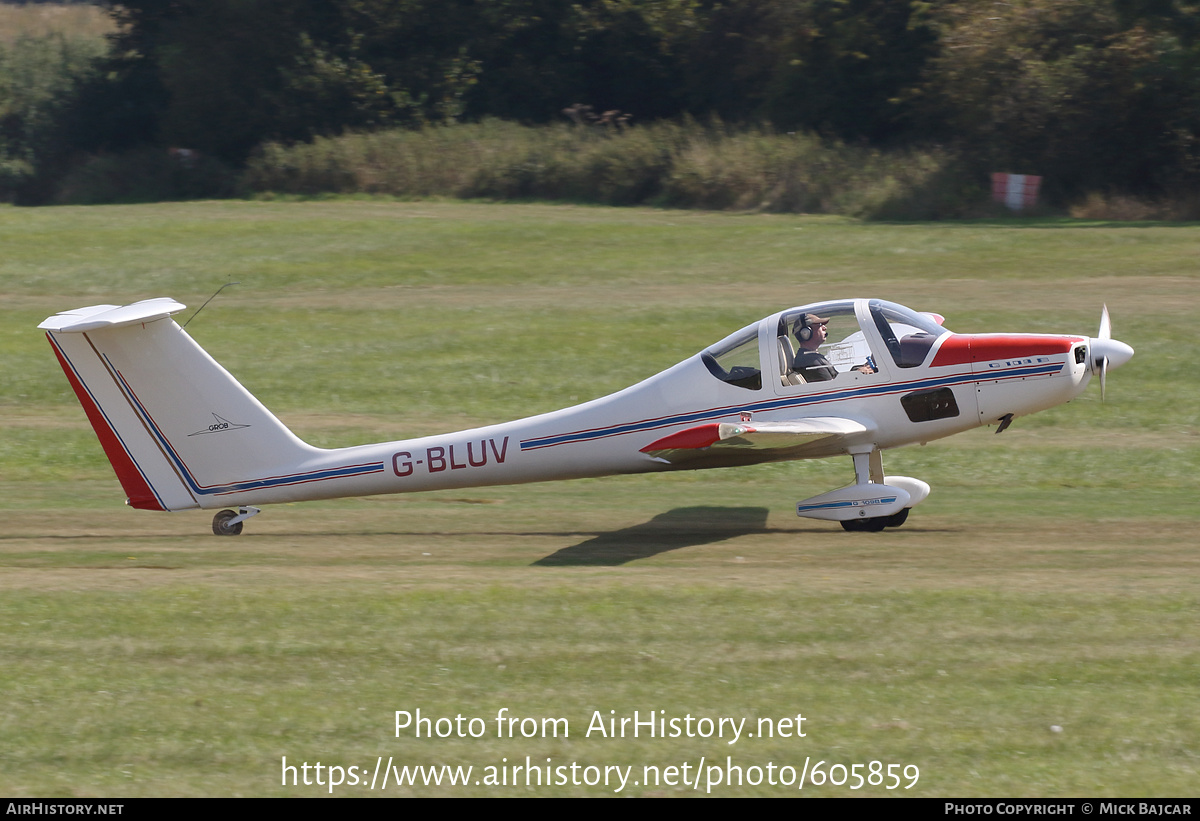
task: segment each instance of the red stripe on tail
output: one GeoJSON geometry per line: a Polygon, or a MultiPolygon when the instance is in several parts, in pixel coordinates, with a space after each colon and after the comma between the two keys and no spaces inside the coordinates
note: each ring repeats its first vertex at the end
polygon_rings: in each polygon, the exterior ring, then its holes
{"type": "Polygon", "coordinates": [[[155,510],[165,510],[100,410],[77,377],[51,336],[46,334],[58,360],[86,414],[128,498],[128,504],[136,509],[155,510]]]}

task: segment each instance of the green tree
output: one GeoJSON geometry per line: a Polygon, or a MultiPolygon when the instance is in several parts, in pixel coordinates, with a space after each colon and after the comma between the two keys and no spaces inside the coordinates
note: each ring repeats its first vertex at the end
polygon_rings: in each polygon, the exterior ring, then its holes
{"type": "Polygon", "coordinates": [[[680,45],[675,41],[695,32],[695,0],[582,0],[144,0],[130,0],[111,8],[122,29],[110,69],[115,95],[139,102],[92,138],[113,147],[151,140],[195,148],[238,162],[261,140],[300,140],[345,129],[493,116],[539,122],[560,118],[562,108],[575,102],[628,109],[645,120],[680,113],[680,45]]]}
{"type": "Polygon", "coordinates": [[[128,145],[149,140],[196,149],[237,162],[263,139],[301,139],[346,128],[386,124],[395,118],[398,106],[382,78],[359,57],[360,38],[346,28],[343,5],[301,0],[130,0],[112,8],[122,28],[112,66],[116,95],[138,100],[140,112],[106,130],[110,141],[128,145]]]}
{"type": "Polygon", "coordinates": [[[1004,3],[978,2],[948,7],[941,52],[930,64],[919,102],[923,123],[932,132],[959,143],[978,169],[1043,174],[1050,192],[1066,198],[1088,190],[1119,190],[1144,194],[1159,192],[1197,173],[1196,138],[1200,124],[1194,55],[1180,35],[1166,27],[1153,32],[1135,15],[1123,14],[1107,0],[1010,0],[1004,3]]]}
{"type": "Polygon", "coordinates": [[[697,39],[689,68],[691,83],[690,106],[697,115],[713,111],[730,120],[764,119],[781,128],[814,130],[845,139],[889,140],[902,137],[907,127],[902,91],[917,83],[926,64],[937,52],[937,29],[928,3],[875,0],[737,0],[713,7],[704,33],[697,39]]]}
{"type": "Polygon", "coordinates": [[[0,43],[0,200],[12,199],[21,188],[29,183],[44,158],[58,150],[63,140],[60,125],[77,89],[94,75],[96,62],[104,51],[104,42],[98,38],[76,37],[55,33],[40,36],[22,35],[9,43],[0,43]]]}

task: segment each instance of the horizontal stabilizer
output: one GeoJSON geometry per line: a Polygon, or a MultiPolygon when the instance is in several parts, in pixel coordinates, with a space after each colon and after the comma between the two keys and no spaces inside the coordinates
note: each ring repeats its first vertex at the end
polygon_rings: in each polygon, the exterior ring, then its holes
{"type": "Polygon", "coordinates": [[[126,306],[104,305],[91,306],[59,313],[43,321],[37,328],[58,333],[83,332],[105,328],[114,328],[162,319],[186,309],[186,306],[170,298],[158,298],[138,302],[126,306]]]}

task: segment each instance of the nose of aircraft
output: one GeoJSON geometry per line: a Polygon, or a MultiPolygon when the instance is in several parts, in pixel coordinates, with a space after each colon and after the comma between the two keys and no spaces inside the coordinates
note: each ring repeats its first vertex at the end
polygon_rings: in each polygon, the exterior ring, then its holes
{"type": "Polygon", "coordinates": [[[1134,354],[1134,349],[1129,345],[1118,340],[1107,338],[1095,338],[1091,340],[1092,364],[1093,369],[1103,366],[1103,360],[1107,360],[1107,368],[1117,368],[1129,361],[1134,354]]]}

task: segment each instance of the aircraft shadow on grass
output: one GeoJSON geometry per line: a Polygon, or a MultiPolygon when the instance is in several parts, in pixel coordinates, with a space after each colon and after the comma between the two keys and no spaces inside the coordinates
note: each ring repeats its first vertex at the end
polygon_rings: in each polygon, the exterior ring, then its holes
{"type": "Polygon", "coordinates": [[[728,507],[698,506],[674,509],[658,515],[649,521],[616,531],[601,534],[578,544],[564,548],[533,563],[537,566],[612,566],[650,557],[673,550],[710,544],[749,534],[766,532],[766,522],[769,510],[762,507],[728,507]]]}

